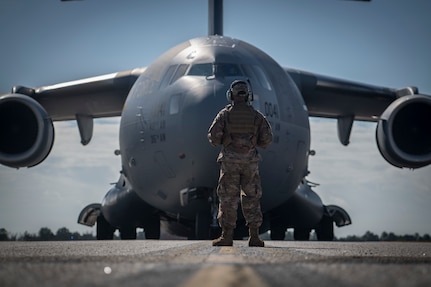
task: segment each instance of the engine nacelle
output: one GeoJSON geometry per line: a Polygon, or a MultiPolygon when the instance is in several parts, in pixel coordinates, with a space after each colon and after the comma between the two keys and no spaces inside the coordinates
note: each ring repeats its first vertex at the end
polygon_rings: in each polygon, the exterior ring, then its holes
{"type": "Polygon", "coordinates": [[[416,95],[402,97],[393,102],[384,112],[381,116],[377,126],[376,135],[377,144],[381,154],[389,163],[397,167],[403,168],[419,168],[427,165],[431,163],[431,96],[416,95]]]}
{"type": "Polygon", "coordinates": [[[45,109],[36,101],[30,97],[19,94],[11,94],[0,97],[0,164],[15,168],[26,167],[31,167],[40,163],[47,157],[51,150],[54,140],[54,129],[52,121],[45,109]]]}

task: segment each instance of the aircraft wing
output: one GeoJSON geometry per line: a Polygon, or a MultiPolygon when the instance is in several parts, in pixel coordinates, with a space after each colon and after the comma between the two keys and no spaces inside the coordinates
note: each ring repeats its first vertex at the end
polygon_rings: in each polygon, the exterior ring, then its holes
{"type": "Polygon", "coordinates": [[[333,118],[337,119],[339,140],[344,145],[348,145],[353,122],[357,120],[377,122],[376,139],[378,147],[382,155],[388,162],[397,167],[418,168],[431,164],[431,96],[419,94],[417,87],[408,87],[401,89],[395,89],[369,85],[291,69],[283,68],[295,82],[303,97],[310,116],[333,118]]]}
{"type": "Polygon", "coordinates": [[[22,94],[30,97],[36,100],[47,112],[50,117],[53,121],[71,120],[75,120],[78,115],[84,115],[93,118],[120,116],[125,101],[132,86],[141,73],[142,74],[145,68],[141,68],[99,76],[37,88],[30,88],[19,86],[14,86],[12,90],[12,94],[22,94]]]}
{"type": "Polygon", "coordinates": [[[12,94],[0,95],[0,164],[16,168],[36,166],[48,156],[54,142],[54,132],[53,121],[76,120],[81,138],[81,142],[84,146],[90,142],[93,132],[93,118],[120,116],[126,99],[132,86],[139,76],[144,72],[145,68],[131,70],[47,86],[36,88],[29,88],[15,85],[12,89],[12,94]]]}
{"type": "Polygon", "coordinates": [[[380,116],[390,104],[401,96],[408,95],[417,94],[419,90],[415,87],[410,87],[400,90],[383,87],[374,86],[330,77],[292,69],[285,68],[285,70],[292,78],[295,82],[304,98],[310,116],[333,118],[349,116],[354,116],[354,120],[371,121],[378,121],[380,116]]]}

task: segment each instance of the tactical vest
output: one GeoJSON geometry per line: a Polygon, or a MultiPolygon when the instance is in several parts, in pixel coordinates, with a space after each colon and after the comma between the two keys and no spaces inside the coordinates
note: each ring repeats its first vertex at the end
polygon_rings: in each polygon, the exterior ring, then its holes
{"type": "Polygon", "coordinates": [[[256,122],[256,112],[251,106],[245,105],[230,105],[226,107],[227,112],[226,115],[225,130],[225,134],[223,140],[223,145],[228,146],[232,141],[232,134],[242,135],[246,135],[248,134],[252,136],[251,139],[252,140],[251,144],[254,146],[256,145],[257,137],[258,126],[256,122]]]}

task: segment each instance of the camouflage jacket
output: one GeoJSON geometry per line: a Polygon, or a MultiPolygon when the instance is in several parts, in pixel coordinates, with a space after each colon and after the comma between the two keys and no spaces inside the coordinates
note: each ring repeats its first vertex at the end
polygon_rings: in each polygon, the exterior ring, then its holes
{"type": "Polygon", "coordinates": [[[247,116],[252,119],[251,124],[245,124],[242,132],[237,129],[242,125],[233,125],[229,123],[229,119],[239,117],[232,117],[231,111],[234,109],[232,105],[228,105],[217,114],[208,131],[208,138],[210,143],[214,146],[222,145],[222,149],[218,157],[217,161],[245,162],[252,161],[257,161],[261,158],[256,148],[257,147],[266,148],[272,141],[272,131],[269,123],[263,114],[256,110],[252,106],[246,105],[238,106],[247,116]]]}

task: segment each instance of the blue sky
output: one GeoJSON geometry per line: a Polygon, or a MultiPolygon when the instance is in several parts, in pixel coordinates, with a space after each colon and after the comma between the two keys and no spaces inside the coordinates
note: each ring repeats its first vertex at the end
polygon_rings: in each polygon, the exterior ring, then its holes
{"type": "MultiPolygon", "coordinates": [[[[243,40],[265,51],[283,66],[371,84],[397,88],[415,84],[424,94],[431,94],[431,36],[429,32],[431,4],[429,0],[375,0],[369,3],[334,0],[236,0],[224,2],[224,35],[243,40]]],[[[207,35],[207,0],[168,1],[112,0],[91,0],[74,2],[19,0],[0,0],[0,94],[9,92],[12,85],[41,86],[149,65],[158,56],[171,47],[191,38],[207,35]]],[[[339,204],[351,214],[353,225],[335,230],[337,236],[356,234],[361,235],[368,230],[379,234],[383,231],[391,231],[399,234],[419,232],[431,234],[431,208],[431,166],[414,171],[397,169],[386,163],[377,150],[374,137],[375,123],[354,123],[350,146],[345,147],[338,143],[335,121],[322,119],[311,119],[312,147],[318,154],[310,160],[310,181],[321,183],[315,190],[326,204],[339,204]]],[[[81,209],[89,203],[100,202],[110,186],[119,177],[120,159],[112,153],[118,146],[118,118],[97,120],[92,142],[87,147],[81,147],[78,131],[74,122],[55,123],[56,137],[54,148],[46,161],[34,168],[15,170],[0,166],[0,226],[14,233],[35,232],[45,225],[55,231],[63,225],[73,231],[85,232],[95,230],[77,224],[76,219],[81,209]]]]}

